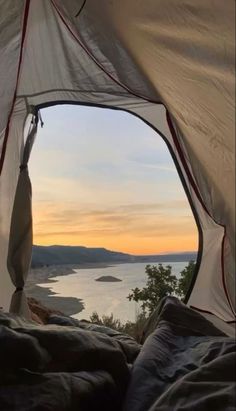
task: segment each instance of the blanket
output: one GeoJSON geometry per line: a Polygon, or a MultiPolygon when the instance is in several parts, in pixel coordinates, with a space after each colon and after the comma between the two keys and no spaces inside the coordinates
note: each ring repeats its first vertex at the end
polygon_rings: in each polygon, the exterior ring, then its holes
{"type": "Polygon", "coordinates": [[[149,326],[153,331],[149,335],[148,325],[146,331],[148,336],[132,368],[132,374],[127,393],[124,407],[124,411],[162,411],[166,410],[177,411],[208,411],[212,410],[231,411],[235,410],[236,400],[235,396],[236,390],[235,377],[236,367],[235,350],[236,352],[235,339],[225,335],[201,315],[185,306],[179,301],[172,297],[168,297],[162,302],[150,321],[149,326]]]}
{"type": "Polygon", "coordinates": [[[71,324],[72,319],[67,318],[54,318],[55,324],[38,325],[34,323],[12,315],[1,313],[0,318],[0,409],[4,411],[55,411],[74,411],[113,410],[117,411],[121,409],[130,374],[129,364],[138,354],[140,347],[131,337],[126,337],[98,326],[94,327],[85,324],[75,323],[71,324]],[[64,322],[63,326],[55,323],[60,321],[64,322]]]}
{"type": "Polygon", "coordinates": [[[168,297],[161,302],[146,325],[143,337],[144,343],[142,347],[130,337],[106,327],[60,315],[50,315],[49,325],[38,325],[31,321],[6,313],[0,313],[0,411],[91,411],[96,410],[111,411],[188,411],[231,411],[235,410],[236,374],[235,339],[228,337],[200,314],[188,308],[174,297],[168,297]]]}

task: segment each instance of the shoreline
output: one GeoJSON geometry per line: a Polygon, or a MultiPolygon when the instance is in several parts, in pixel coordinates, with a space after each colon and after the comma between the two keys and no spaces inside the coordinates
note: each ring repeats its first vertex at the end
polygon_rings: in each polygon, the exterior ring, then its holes
{"type": "Polygon", "coordinates": [[[119,263],[110,264],[100,263],[82,263],[84,264],[70,265],[59,265],[45,266],[31,269],[26,282],[25,289],[27,296],[34,298],[39,301],[48,308],[53,309],[60,311],[64,314],[69,316],[77,314],[83,311],[84,307],[83,299],[72,297],[65,297],[58,295],[50,289],[50,284],[56,281],[55,278],[56,277],[73,274],[77,272],[75,270],[83,269],[98,268],[106,268],[119,263]],[[41,287],[40,284],[48,284],[48,287],[41,287]]]}
{"type": "MultiPolygon", "coordinates": [[[[78,297],[66,297],[59,295],[52,291],[50,285],[57,281],[55,277],[65,276],[78,273],[80,269],[89,269],[113,267],[122,264],[127,264],[126,262],[122,262],[101,263],[88,263],[78,264],[56,265],[45,266],[31,269],[28,276],[25,287],[26,295],[29,297],[33,297],[47,307],[61,312],[66,315],[70,316],[82,313],[85,307],[85,301],[78,297]],[[45,287],[39,286],[44,283],[45,287]]],[[[81,314],[80,319],[84,319],[81,314]]]]}

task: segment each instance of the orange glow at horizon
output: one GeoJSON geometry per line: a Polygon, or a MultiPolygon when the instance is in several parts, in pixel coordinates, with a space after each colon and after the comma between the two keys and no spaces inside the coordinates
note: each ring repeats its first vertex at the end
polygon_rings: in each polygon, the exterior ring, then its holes
{"type": "MultiPolygon", "coordinates": [[[[154,204],[121,206],[104,210],[98,210],[78,209],[74,206],[69,208],[64,204],[58,203],[57,207],[50,205],[46,205],[36,206],[34,210],[34,244],[43,245],[64,245],[107,248],[107,249],[136,255],[155,254],[190,251],[196,251],[198,248],[198,238],[196,225],[192,216],[177,215],[167,208],[166,215],[162,213],[161,215],[154,211],[159,206],[154,204]]],[[[178,205],[174,203],[174,208],[178,205]]]]}
{"type": "Polygon", "coordinates": [[[195,235],[189,236],[190,237],[182,236],[174,237],[168,236],[164,238],[162,236],[160,239],[156,238],[134,238],[129,235],[123,236],[119,239],[99,237],[95,240],[91,238],[86,238],[73,237],[69,235],[60,235],[48,236],[46,239],[45,236],[35,235],[34,240],[34,245],[45,245],[43,246],[56,245],[81,246],[96,248],[105,248],[113,251],[122,252],[135,255],[143,255],[160,254],[190,251],[197,251],[198,247],[198,243],[195,235]]]}

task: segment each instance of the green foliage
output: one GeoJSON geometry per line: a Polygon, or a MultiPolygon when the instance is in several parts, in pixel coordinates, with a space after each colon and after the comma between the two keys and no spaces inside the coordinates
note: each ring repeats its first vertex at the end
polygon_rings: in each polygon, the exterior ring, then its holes
{"type": "Polygon", "coordinates": [[[165,297],[174,293],[177,289],[177,280],[176,276],[172,274],[172,267],[169,265],[164,268],[162,264],[158,264],[158,267],[156,266],[147,265],[145,269],[148,278],[146,285],[143,289],[136,288],[131,290],[133,292],[126,297],[131,301],[142,302],[141,307],[144,313],[148,310],[149,314],[155,309],[157,305],[159,300],[165,297]]]}
{"type": "Polygon", "coordinates": [[[181,297],[187,296],[186,295],[189,289],[193,275],[195,268],[196,264],[194,261],[190,261],[186,267],[180,272],[180,278],[178,281],[178,286],[176,292],[177,295],[181,297]]]}
{"type": "Polygon", "coordinates": [[[132,337],[138,342],[139,342],[141,338],[144,325],[147,319],[145,315],[145,313],[138,313],[134,322],[128,321],[126,323],[122,324],[120,320],[114,318],[113,314],[109,315],[104,315],[100,318],[97,312],[93,312],[93,313],[90,317],[90,321],[93,323],[111,328],[119,332],[130,335],[132,337]]]}
{"type": "Polygon", "coordinates": [[[116,330],[122,332],[124,327],[119,319],[115,319],[113,315],[114,314],[108,315],[104,315],[101,317],[100,318],[97,312],[93,312],[91,316],[90,315],[90,320],[91,322],[96,324],[105,326],[116,330]]]}
{"type": "Polygon", "coordinates": [[[137,314],[136,318],[134,322],[128,321],[124,324],[124,326],[123,333],[127,334],[134,338],[137,342],[140,342],[145,324],[147,320],[146,314],[144,312],[140,312],[142,313],[137,314]]]}
{"type": "Polygon", "coordinates": [[[145,271],[147,275],[147,281],[146,286],[142,289],[137,288],[130,290],[132,291],[127,298],[131,301],[141,302],[141,308],[145,314],[147,309],[149,315],[157,306],[159,300],[169,295],[177,295],[182,298],[186,295],[190,284],[195,267],[195,263],[192,261],[190,261],[187,266],[181,272],[179,281],[176,276],[172,274],[172,267],[169,265],[165,267],[161,264],[159,264],[156,266],[147,265],[145,271]]]}

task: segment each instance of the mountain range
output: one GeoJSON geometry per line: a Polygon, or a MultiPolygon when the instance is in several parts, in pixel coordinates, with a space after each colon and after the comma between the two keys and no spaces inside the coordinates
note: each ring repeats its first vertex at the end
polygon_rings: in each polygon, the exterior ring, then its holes
{"type": "Polygon", "coordinates": [[[56,245],[48,246],[34,245],[32,255],[32,268],[48,265],[83,264],[86,263],[120,263],[143,262],[151,263],[152,262],[175,262],[196,260],[197,254],[196,252],[187,252],[167,254],[147,255],[137,255],[139,256],[109,250],[104,248],[90,248],[82,246],[72,246],[56,245]]]}

